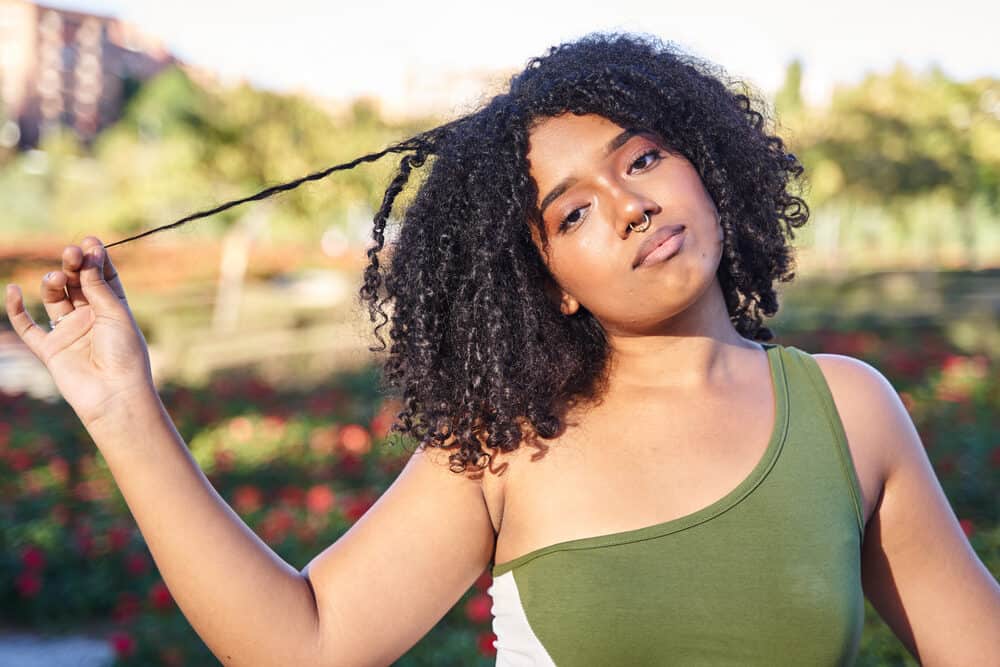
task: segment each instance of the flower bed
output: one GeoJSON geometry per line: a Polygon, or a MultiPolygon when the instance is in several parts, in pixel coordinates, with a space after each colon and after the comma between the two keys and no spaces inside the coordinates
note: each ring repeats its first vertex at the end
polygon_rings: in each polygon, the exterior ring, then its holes
{"type": "MultiPolygon", "coordinates": [[[[89,622],[109,622],[108,639],[123,665],[218,665],[176,607],[103,460],[69,407],[0,393],[0,622],[19,629],[66,631],[89,622]]],[[[299,569],[349,528],[393,481],[410,453],[397,439],[385,437],[400,405],[380,399],[374,373],[361,373],[305,390],[280,390],[251,376],[222,375],[203,387],[164,386],[159,393],[195,457],[215,487],[256,533],[288,562],[299,569]]],[[[890,378],[913,417],[943,486],[975,550],[994,574],[1000,571],[1000,541],[995,500],[998,496],[1000,375],[995,359],[959,354],[933,335],[822,332],[781,338],[780,343],[809,350],[848,354],[868,361],[890,378]]],[[[487,571],[456,605],[397,665],[488,665],[494,662],[487,571]]],[[[861,664],[915,664],[866,602],[866,622],[861,664]]]]}

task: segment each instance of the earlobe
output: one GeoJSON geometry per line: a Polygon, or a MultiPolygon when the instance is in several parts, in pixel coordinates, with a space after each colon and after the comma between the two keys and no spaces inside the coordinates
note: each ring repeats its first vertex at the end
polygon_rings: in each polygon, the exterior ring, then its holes
{"type": "Polygon", "coordinates": [[[563,314],[567,316],[570,316],[576,313],[579,307],[579,303],[571,296],[564,294],[560,305],[560,309],[563,314]]]}
{"type": "Polygon", "coordinates": [[[545,290],[549,298],[553,304],[558,303],[560,311],[563,315],[568,316],[573,315],[579,308],[579,303],[570,295],[562,290],[562,289],[551,276],[546,282],[545,286],[545,290]]]}

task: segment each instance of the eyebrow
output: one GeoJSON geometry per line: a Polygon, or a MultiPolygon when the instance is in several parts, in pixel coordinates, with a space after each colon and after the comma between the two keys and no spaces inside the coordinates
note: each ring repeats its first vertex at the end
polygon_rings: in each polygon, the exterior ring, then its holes
{"type": "MultiPolygon", "coordinates": [[[[577,182],[577,178],[568,177],[557,184],[542,201],[539,210],[539,214],[543,215],[547,207],[577,182]]],[[[632,137],[638,134],[644,134],[645,132],[638,128],[628,128],[610,140],[604,148],[603,155],[606,157],[626,143],[632,137]]]]}

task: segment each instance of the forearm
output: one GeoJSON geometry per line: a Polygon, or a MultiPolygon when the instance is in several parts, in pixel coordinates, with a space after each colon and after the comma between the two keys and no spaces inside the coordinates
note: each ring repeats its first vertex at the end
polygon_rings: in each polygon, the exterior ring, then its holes
{"type": "Polygon", "coordinates": [[[86,427],[100,450],[141,531],[164,580],[182,612],[215,656],[225,665],[306,665],[318,661],[318,615],[308,580],[271,550],[223,500],[197,465],[153,389],[147,396],[121,401],[102,418],[86,427]]]}

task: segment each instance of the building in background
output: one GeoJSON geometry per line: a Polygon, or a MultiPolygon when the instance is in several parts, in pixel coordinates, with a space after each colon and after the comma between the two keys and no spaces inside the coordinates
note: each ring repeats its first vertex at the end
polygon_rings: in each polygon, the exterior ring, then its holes
{"type": "Polygon", "coordinates": [[[139,84],[177,61],[159,40],[116,18],[54,8],[23,0],[0,0],[0,142],[8,147],[33,148],[50,128],[61,126],[71,128],[86,142],[118,118],[129,95],[139,84]]]}

